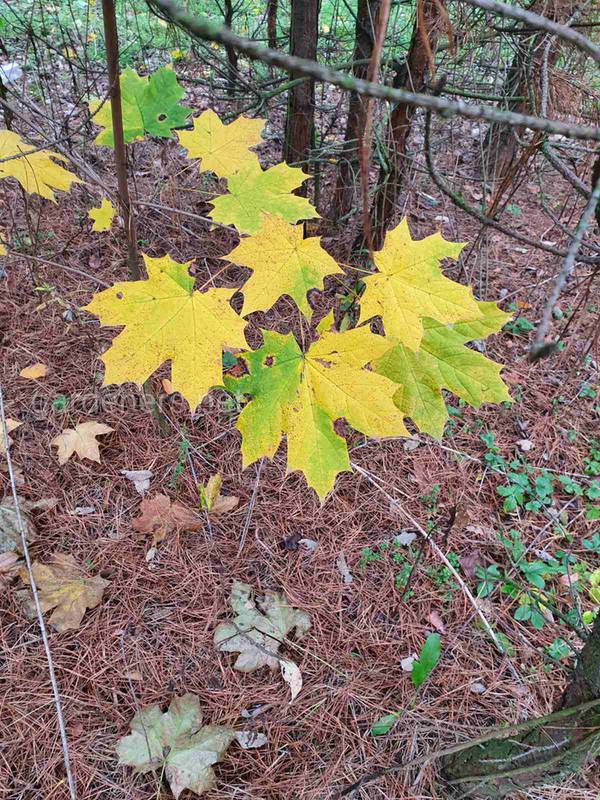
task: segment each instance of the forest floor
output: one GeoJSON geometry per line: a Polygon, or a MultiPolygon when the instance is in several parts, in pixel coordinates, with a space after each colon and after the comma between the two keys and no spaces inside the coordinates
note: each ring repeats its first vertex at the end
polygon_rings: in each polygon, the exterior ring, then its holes
{"type": "MultiPolygon", "coordinates": [[[[2,343],[1,379],[8,416],[20,421],[11,450],[22,499],[57,498],[53,508],[31,512],[38,535],[31,545],[32,558],[45,561],[52,552],[67,552],[110,582],[101,605],[87,612],[79,631],[49,635],[75,774],[81,798],[111,800],[171,797],[154,775],[138,776],[118,765],[114,749],[137,708],[191,691],[200,698],[206,719],[265,732],[269,744],[255,751],[231,748],[206,799],[229,798],[324,800],[374,769],[419,756],[473,736],[490,727],[550,712],[567,680],[572,658],[550,659],[547,649],[558,636],[578,650],[579,640],[555,618],[538,630],[513,618],[517,602],[497,591],[478,603],[492,626],[510,641],[509,655],[500,655],[486,635],[469,600],[428,547],[417,566],[408,599],[397,587],[397,574],[415,558],[418,543],[400,548],[379,545],[412,528],[390,496],[429,531],[445,554],[451,553],[470,590],[477,591],[476,566],[511,565],[497,534],[513,529],[539,559],[565,548],[595,569],[600,560],[581,545],[593,533],[581,500],[556,484],[549,508],[505,514],[496,488],[506,481],[485,463],[490,448],[480,436],[493,432],[499,456],[583,480],[598,429],[593,368],[598,297],[582,300],[577,281],[587,272],[579,268],[562,301],[558,332],[579,300],[560,353],[531,365],[525,357],[530,333],[518,327],[492,338],[485,352],[507,365],[504,374],[515,403],[475,410],[457,405],[441,444],[421,434],[411,440],[369,441],[355,432],[349,439],[352,460],[377,477],[387,493],[379,492],[358,473],[342,475],[322,507],[299,474],[286,475],[284,446],[272,461],[242,471],[235,409],[224,392],[214,391],[193,417],[179,399],[162,391],[165,366],[150,381],[169,425],[162,434],[135,386],[102,387],[101,355],[114,334],[81,309],[102,285],[124,277],[122,232],[91,234],[85,212],[96,198],[81,184],[53,204],[30,201],[32,220],[39,218],[38,257],[84,272],[80,275],[45,263],[10,257],[0,284],[2,343]],[[242,674],[232,670],[233,656],[214,652],[213,629],[225,617],[233,579],[246,581],[258,591],[282,590],[290,604],[311,614],[312,628],[299,644],[284,649],[300,666],[305,685],[293,704],[279,673],[242,674]],[[131,529],[142,499],[121,470],[153,470],[149,496],[161,492],[197,509],[197,483],[220,471],[225,492],[239,497],[239,506],[200,532],[169,535],[149,560],[150,538],[131,529]],[[60,467],[50,442],[63,429],[94,419],[115,429],[101,440],[101,464],[73,459],[60,467]],[[442,632],[441,663],[416,697],[401,660],[419,651],[428,632],[442,632]],[[389,711],[401,711],[400,722],[384,737],[371,736],[372,723],[389,711]],[[21,369],[38,361],[49,366],[49,375],[35,382],[18,377],[21,369]],[[337,564],[342,552],[353,580],[346,583],[337,564]]],[[[67,796],[61,747],[45,657],[37,622],[26,618],[14,582],[0,597],[2,664],[0,676],[0,796],[17,800],[58,800],[67,796]]],[[[202,283],[223,266],[219,258],[234,246],[237,234],[163,208],[205,215],[216,184],[186,160],[177,144],[136,143],[133,172],[135,196],[164,208],[138,207],[139,235],[146,253],[194,261],[202,283]]],[[[461,266],[447,269],[451,277],[473,285],[477,297],[516,304],[517,314],[535,324],[559,260],[492,232],[480,241],[477,223],[453,207],[420,172],[403,201],[415,238],[441,228],[446,238],[471,242],[461,266]]],[[[407,773],[396,771],[364,789],[362,797],[403,799],[443,797],[434,761],[407,773]]],[[[538,205],[539,184],[529,174],[513,196],[511,226],[534,237],[553,239],[538,205]]],[[[592,800],[600,791],[600,777],[591,771],[552,788],[529,792],[529,797],[592,800]]],[[[357,223],[327,232],[322,244],[342,262],[348,263],[357,223]]],[[[112,190],[115,183],[110,150],[89,147],[85,157],[112,190]]],[[[27,229],[20,192],[4,180],[0,198],[24,233],[27,229]]],[[[276,160],[282,121],[274,114],[268,125],[262,163],[276,160]]],[[[293,328],[293,306],[283,298],[271,314],[279,331],[293,328]]],[[[573,607],[570,589],[557,581],[554,599],[563,610],[573,607]]],[[[332,278],[315,304],[318,314],[341,288],[332,278]]],[[[566,188],[556,181],[545,190],[560,212],[566,188]]],[[[464,180],[464,191],[476,200],[481,184],[464,180]]],[[[321,185],[330,184],[335,166],[324,165],[321,185]]],[[[8,498],[11,489],[5,471],[0,472],[1,492],[8,498]]],[[[233,285],[240,269],[232,266],[221,285],[233,285]]],[[[473,169],[475,154],[467,152],[462,171],[473,169]]]]}

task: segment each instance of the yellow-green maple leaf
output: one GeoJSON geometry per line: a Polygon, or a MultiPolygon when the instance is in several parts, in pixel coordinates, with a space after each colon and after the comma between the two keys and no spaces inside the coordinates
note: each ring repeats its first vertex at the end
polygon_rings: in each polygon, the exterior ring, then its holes
{"type": "Polygon", "coordinates": [[[88,213],[88,217],[93,221],[92,231],[99,232],[109,230],[112,224],[116,211],[115,207],[110,200],[106,198],[102,198],[100,205],[101,206],[92,208],[88,213]]]}
{"type": "Polygon", "coordinates": [[[237,172],[249,163],[258,164],[257,156],[249,149],[261,143],[261,132],[266,121],[262,119],[251,119],[240,116],[228,125],[223,124],[215,112],[209,109],[193,120],[194,127],[192,131],[178,131],[179,142],[188,152],[188,158],[197,158],[201,160],[200,167],[201,171],[213,171],[217,176],[227,178],[237,172]]]}
{"type": "Polygon", "coordinates": [[[73,183],[81,183],[80,179],[75,175],[54,162],[68,160],[61,155],[47,150],[39,150],[31,153],[33,146],[22,140],[16,133],[6,130],[0,130],[0,173],[0,178],[11,177],[17,180],[26,192],[30,194],[36,193],[44,198],[55,201],[54,190],[68,191],[73,183]],[[12,158],[6,162],[1,160],[21,153],[27,153],[22,157],[12,158]]]}
{"type": "Polygon", "coordinates": [[[448,389],[471,406],[478,407],[485,402],[498,403],[511,400],[506,386],[500,376],[502,365],[465,346],[467,342],[485,337],[500,330],[510,316],[499,309],[494,302],[478,302],[480,316],[448,327],[427,317],[423,321],[424,334],[419,349],[415,354],[409,347],[398,344],[373,363],[373,369],[400,385],[393,399],[398,408],[415,423],[420,430],[441,439],[448,414],[441,389],[448,389]]]}
{"type": "MultiPolygon", "coordinates": [[[[171,129],[183,125],[193,109],[180,105],[179,101],[185,93],[172,70],[162,66],[150,76],[140,76],[128,66],[119,77],[121,99],[124,142],[129,143],[143,138],[145,133],[158,137],[171,137],[171,129]]],[[[114,147],[111,105],[109,100],[102,103],[98,100],[93,100],[88,104],[94,123],[104,128],[93,141],[97,144],[114,147]]]]}
{"type": "Polygon", "coordinates": [[[465,244],[448,242],[438,233],[421,240],[412,240],[406,218],[397,227],[387,233],[382,250],[375,253],[374,257],[378,272],[365,278],[365,289],[361,302],[360,323],[377,316],[381,316],[387,336],[414,351],[418,350],[423,334],[422,318],[428,317],[444,324],[477,318],[480,313],[471,289],[444,277],[439,265],[440,260],[446,258],[457,259],[465,244]]]}
{"type": "Polygon", "coordinates": [[[367,363],[383,355],[390,345],[384,338],[373,334],[366,327],[339,333],[325,332],[326,324],[319,326],[320,337],[304,355],[292,335],[263,330],[264,344],[259,350],[243,353],[249,372],[239,378],[225,377],[226,386],[233,392],[250,395],[250,400],[240,414],[237,426],[242,434],[242,452],[244,467],[263,456],[272,457],[278,449],[283,434],[287,434],[287,451],[288,471],[301,470],[322,501],[332,487],[337,474],[350,469],[346,441],[334,431],[333,421],[343,417],[354,428],[371,437],[408,436],[403,417],[392,401],[397,386],[387,378],[364,368],[367,363]]]}
{"type": "Polygon", "coordinates": [[[246,348],[244,333],[245,321],[230,307],[229,300],[237,289],[211,288],[202,292],[194,290],[194,279],[188,275],[189,262],[181,265],[168,257],[154,258],[144,255],[148,279],[130,282],[120,282],[94,296],[86,310],[97,316],[103,325],[125,326],[101,358],[106,365],[104,385],[130,381],[141,385],[164,362],[170,360],[173,390],[180,392],[193,410],[213,386],[222,384],[222,347],[246,348]]]}
{"type": "Polygon", "coordinates": [[[228,261],[251,269],[253,273],[243,286],[244,302],[242,316],[258,310],[267,310],[284,294],[291,297],[305,316],[309,317],[311,313],[306,294],[312,288],[323,288],[323,279],[326,275],[343,272],[332,257],[322,248],[319,237],[303,238],[302,226],[292,225],[279,217],[263,214],[263,224],[257,234],[243,239],[235,249],[223,258],[228,261]]]}
{"type": "Polygon", "coordinates": [[[234,225],[240,233],[255,234],[259,232],[263,213],[276,215],[291,223],[304,219],[319,217],[318,213],[306,198],[296,196],[291,193],[309,177],[300,168],[293,168],[284,163],[280,163],[264,171],[258,163],[250,162],[228,179],[228,193],[212,200],[213,209],[209,215],[214,221],[226,225],[234,225]]]}

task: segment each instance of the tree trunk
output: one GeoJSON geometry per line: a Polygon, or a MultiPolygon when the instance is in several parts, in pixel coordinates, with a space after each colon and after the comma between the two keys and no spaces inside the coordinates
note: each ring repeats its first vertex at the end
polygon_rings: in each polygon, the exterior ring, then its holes
{"type": "Polygon", "coordinates": [[[278,0],[268,0],[267,15],[267,29],[268,47],[275,50],[277,46],[277,20],[278,0]]]}
{"type": "Polygon", "coordinates": [[[114,0],[102,0],[103,19],[108,75],[110,88],[109,95],[111,103],[111,113],[113,129],[115,158],[115,169],[117,178],[120,208],[124,223],[128,247],[128,272],[130,280],[138,280],[142,277],[138,260],[137,239],[135,220],[131,207],[127,176],[127,159],[126,146],[124,141],[119,73],[119,50],[114,0]]]}
{"type": "MultiPolygon", "coordinates": [[[[228,63],[228,96],[234,95],[236,79],[238,68],[238,59],[236,50],[230,45],[225,45],[225,47],[228,63]]],[[[232,29],[234,14],[233,9],[232,0],[224,0],[225,6],[224,23],[227,28],[232,29]]]]}
{"type": "MultiPolygon", "coordinates": [[[[598,152],[594,166],[592,170],[591,185],[591,191],[593,192],[597,184],[600,179],[600,149],[598,152]]],[[[600,200],[596,206],[595,215],[597,224],[600,229],[600,200]]]]}
{"type": "MultiPolygon", "coordinates": [[[[544,47],[548,40],[548,33],[540,32],[527,38],[517,34],[516,51],[507,75],[502,94],[506,99],[499,102],[499,107],[518,113],[540,115],[540,88],[542,67],[544,60],[544,47]]],[[[517,137],[522,135],[524,129],[500,124],[490,124],[484,144],[484,160],[491,170],[493,180],[502,180],[508,175],[517,153],[518,145],[517,137]]],[[[572,0],[533,0],[528,6],[528,10],[545,16],[557,22],[565,22],[570,16],[575,6],[572,0]]],[[[551,86],[551,70],[561,54],[560,40],[555,39],[548,53],[548,92],[551,86]]]]}
{"type": "MultiPolygon", "coordinates": [[[[391,112],[388,124],[389,164],[380,170],[376,192],[371,211],[373,244],[375,249],[380,249],[393,214],[407,166],[406,149],[411,130],[416,107],[403,103],[398,103],[391,112]]],[[[417,11],[407,58],[397,71],[394,86],[416,92],[422,92],[425,86],[430,61],[437,48],[440,26],[440,6],[438,0],[424,0],[417,4],[417,11]]]]}
{"type": "MultiPolygon", "coordinates": [[[[340,157],[339,170],[330,216],[333,222],[348,215],[354,202],[356,177],[358,165],[358,143],[361,131],[364,129],[366,113],[366,103],[364,98],[353,90],[349,97],[348,114],[342,153],[340,157]]],[[[381,0],[358,0],[355,31],[355,44],[353,58],[354,63],[353,74],[357,78],[366,80],[375,37],[375,28],[381,0]]]]}
{"type": "MultiPolygon", "coordinates": [[[[283,157],[288,164],[301,165],[306,169],[314,136],[314,113],[315,99],[313,79],[307,79],[297,84],[289,90],[285,132],[285,139],[283,157]]],[[[317,48],[319,0],[292,0],[291,9],[290,49],[292,55],[315,60],[317,48]]]]}
{"type": "Polygon", "coordinates": [[[559,712],[597,700],[598,704],[580,710],[549,723],[544,721],[521,735],[502,739],[498,738],[468,748],[445,758],[443,777],[462,797],[477,798],[499,798],[512,793],[518,793],[531,786],[553,781],[563,775],[579,771],[590,757],[597,757],[600,745],[600,615],[596,620],[591,634],[580,654],[572,679],[565,691],[558,708],[559,712]]]}

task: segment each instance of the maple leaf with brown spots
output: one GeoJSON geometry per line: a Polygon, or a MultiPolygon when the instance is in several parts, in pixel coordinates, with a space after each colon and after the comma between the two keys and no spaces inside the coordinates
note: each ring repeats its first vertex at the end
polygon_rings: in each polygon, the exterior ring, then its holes
{"type": "MultiPolygon", "coordinates": [[[[101,602],[104,590],[109,582],[98,576],[89,576],[70,554],[55,553],[48,564],[33,562],[32,571],[37,587],[42,612],[53,611],[48,621],[60,632],[78,629],[86,610],[95,607],[101,602]]],[[[20,576],[24,583],[31,585],[28,571],[24,568],[20,572],[20,576]]],[[[32,597],[25,601],[28,609],[33,610],[35,605],[32,597]]]]}

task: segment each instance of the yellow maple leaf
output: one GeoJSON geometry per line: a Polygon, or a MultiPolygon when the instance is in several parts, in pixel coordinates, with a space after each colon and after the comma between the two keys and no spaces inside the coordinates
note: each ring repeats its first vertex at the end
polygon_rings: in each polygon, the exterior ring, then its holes
{"type": "Polygon", "coordinates": [[[109,230],[111,226],[116,213],[116,209],[110,200],[106,198],[102,198],[100,205],[101,206],[92,208],[88,213],[88,217],[93,221],[92,231],[99,232],[109,230]]]}
{"type": "Polygon", "coordinates": [[[125,326],[102,357],[106,367],[104,385],[130,381],[141,385],[164,361],[171,360],[171,387],[183,396],[193,410],[213,386],[222,384],[222,347],[243,348],[247,347],[244,335],[245,322],[228,304],[236,289],[212,288],[202,292],[194,290],[194,279],[188,273],[189,262],[182,265],[168,257],[154,258],[144,255],[148,279],[130,282],[120,282],[94,296],[86,310],[98,317],[103,325],[125,326]]]}
{"type": "Polygon", "coordinates": [[[365,278],[365,290],[361,300],[360,322],[364,322],[375,316],[381,316],[387,337],[413,350],[418,350],[423,334],[422,318],[428,317],[444,324],[475,319],[482,315],[470,288],[445,278],[438,263],[445,258],[457,259],[465,244],[448,242],[438,233],[417,241],[412,239],[406,218],[397,227],[387,233],[382,250],[375,253],[374,257],[378,272],[365,278]]]}
{"type": "Polygon", "coordinates": [[[303,238],[302,226],[292,225],[279,217],[264,214],[263,223],[257,235],[242,239],[237,247],[222,259],[251,269],[253,273],[243,286],[244,304],[241,314],[245,316],[257,310],[267,310],[284,294],[292,298],[307,318],[312,313],[307,300],[307,292],[314,288],[323,289],[323,276],[342,272],[334,260],[321,246],[319,237],[303,238]]]}
{"type": "Polygon", "coordinates": [[[51,445],[57,447],[57,453],[59,464],[65,464],[75,452],[81,459],[86,458],[100,463],[99,445],[96,439],[98,435],[109,433],[114,430],[106,424],[90,421],[75,426],[75,428],[64,430],[52,440],[51,445]]]}
{"type": "Polygon", "coordinates": [[[230,390],[250,396],[250,401],[241,411],[237,426],[242,434],[242,452],[244,467],[263,456],[272,457],[278,449],[283,433],[287,434],[288,471],[301,470],[305,475],[308,483],[323,500],[332,487],[337,473],[350,470],[346,441],[334,430],[333,421],[343,417],[354,428],[372,437],[407,436],[402,413],[395,407],[393,399],[397,386],[387,378],[364,368],[367,363],[383,355],[389,348],[389,342],[383,337],[372,334],[366,327],[339,333],[326,331],[332,319],[331,315],[319,327],[320,338],[303,355],[292,335],[263,331],[264,345],[258,350],[242,354],[249,372],[239,378],[225,378],[225,384],[230,390]]]}
{"type": "Polygon", "coordinates": [[[217,176],[226,178],[237,172],[250,162],[258,165],[258,157],[249,149],[261,143],[261,132],[266,121],[262,119],[251,119],[240,116],[229,124],[223,124],[216,113],[209,109],[193,120],[194,127],[192,131],[177,131],[181,145],[188,151],[188,158],[197,158],[201,160],[200,167],[201,171],[213,171],[217,176]]]}
{"type": "Polygon", "coordinates": [[[19,376],[26,379],[36,380],[40,378],[45,377],[48,373],[48,368],[44,363],[38,362],[23,369],[19,372],[19,376]]]}
{"type": "Polygon", "coordinates": [[[53,190],[68,191],[72,183],[81,183],[80,179],[54,161],[67,161],[62,155],[46,150],[31,152],[34,148],[12,131],[0,130],[0,178],[11,177],[17,180],[26,192],[30,194],[36,193],[42,197],[56,202],[53,190]],[[21,153],[29,154],[3,162],[2,159],[13,156],[17,156],[21,153]]]}
{"type": "MultiPolygon", "coordinates": [[[[49,619],[50,623],[60,632],[78,629],[86,610],[95,607],[101,602],[104,590],[109,582],[98,576],[88,576],[70,554],[55,553],[47,565],[36,561],[32,564],[32,571],[38,589],[41,612],[53,611],[49,619]]],[[[24,583],[30,585],[30,578],[26,568],[21,568],[20,575],[24,583]]],[[[26,605],[35,613],[34,603],[32,598],[26,605]]]]}
{"type": "Polygon", "coordinates": [[[259,232],[264,212],[278,216],[291,223],[320,216],[306,198],[291,193],[310,177],[298,168],[292,168],[283,162],[263,171],[258,162],[250,162],[228,179],[228,193],[217,197],[212,200],[213,209],[209,215],[214,221],[226,225],[233,224],[240,233],[255,234],[259,232]]]}

